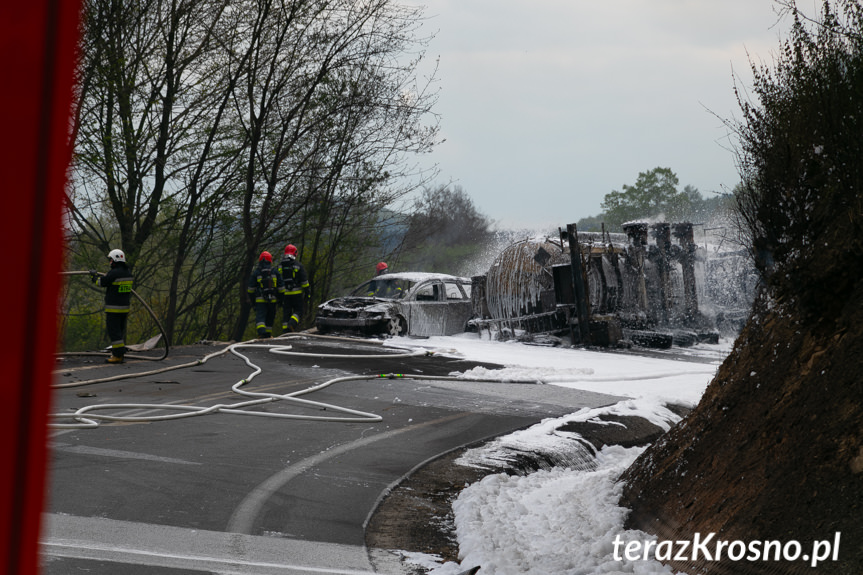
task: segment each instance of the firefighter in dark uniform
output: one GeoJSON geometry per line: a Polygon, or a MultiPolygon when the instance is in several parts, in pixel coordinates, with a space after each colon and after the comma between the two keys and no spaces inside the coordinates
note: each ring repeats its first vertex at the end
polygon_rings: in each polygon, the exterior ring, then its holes
{"type": "Polygon", "coordinates": [[[278,301],[284,295],[284,285],[279,270],[272,267],[272,256],[269,252],[265,251],[260,255],[258,264],[251,276],[248,285],[248,293],[254,304],[257,335],[261,338],[272,338],[272,327],[275,319],[278,301]]]}
{"type": "Polygon", "coordinates": [[[105,299],[106,327],[111,344],[111,356],[107,359],[108,363],[123,363],[126,350],[125,341],[132,291],[133,278],[127,264],[124,252],[118,249],[109,251],[107,257],[110,263],[111,269],[104,275],[94,270],[89,271],[93,282],[100,287],[106,288],[105,299]]]}
{"type": "Polygon", "coordinates": [[[289,243],[285,248],[284,257],[280,264],[279,271],[284,281],[285,289],[283,300],[283,314],[282,331],[296,331],[303,313],[305,295],[303,291],[309,288],[309,281],[304,267],[297,259],[297,248],[289,243]]]}

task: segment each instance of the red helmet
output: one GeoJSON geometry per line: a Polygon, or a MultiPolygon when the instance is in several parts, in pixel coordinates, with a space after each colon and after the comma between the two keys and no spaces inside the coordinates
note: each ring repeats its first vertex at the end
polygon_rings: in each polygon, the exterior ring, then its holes
{"type": "Polygon", "coordinates": [[[296,258],[298,252],[296,247],[292,244],[288,244],[285,248],[284,252],[285,256],[290,256],[296,258]]]}
{"type": "Polygon", "coordinates": [[[376,271],[379,272],[388,269],[388,265],[384,262],[379,262],[376,266],[376,271]]]}
{"type": "Polygon", "coordinates": [[[267,251],[263,251],[260,256],[259,258],[259,262],[262,261],[267,261],[271,263],[272,263],[272,255],[267,251]]]}

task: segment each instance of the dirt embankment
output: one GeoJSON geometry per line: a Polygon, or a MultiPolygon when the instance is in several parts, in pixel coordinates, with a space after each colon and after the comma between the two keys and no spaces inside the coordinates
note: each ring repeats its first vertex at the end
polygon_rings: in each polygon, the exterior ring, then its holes
{"type": "Polygon", "coordinates": [[[689,573],[823,573],[857,575],[863,572],[863,335],[863,282],[837,306],[837,311],[807,323],[777,304],[757,309],[695,411],[650,447],[624,475],[625,487],[621,503],[632,509],[628,526],[656,534],[660,539],[692,541],[696,533],[730,541],[798,541],[804,555],[810,555],[814,541],[834,541],[837,533],[842,535],[837,561],[829,560],[813,569],[807,561],[681,561],[671,566],[689,573]]]}

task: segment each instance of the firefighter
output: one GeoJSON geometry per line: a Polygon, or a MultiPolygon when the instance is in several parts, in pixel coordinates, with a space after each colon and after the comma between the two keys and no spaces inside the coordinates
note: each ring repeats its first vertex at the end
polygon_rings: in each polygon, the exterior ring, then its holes
{"type": "Polygon", "coordinates": [[[254,305],[255,311],[256,330],[259,338],[272,338],[272,327],[275,319],[278,302],[284,294],[284,284],[278,269],[273,268],[272,261],[272,256],[268,251],[264,251],[260,254],[258,263],[249,280],[247,291],[254,305]]]}
{"type": "Polygon", "coordinates": [[[388,265],[384,262],[379,262],[376,266],[376,271],[375,276],[383,275],[384,274],[388,273],[388,265]]]}
{"type": "Polygon", "coordinates": [[[123,363],[126,350],[125,342],[127,327],[127,322],[131,299],[133,278],[127,264],[124,252],[118,249],[113,249],[108,253],[107,258],[110,263],[110,269],[105,275],[93,270],[89,271],[92,281],[100,287],[106,288],[105,298],[106,328],[111,344],[111,356],[107,359],[107,363],[116,364],[123,363]]]}
{"type": "Polygon", "coordinates": [[[297,259],[297,248],[289,243],[285,248],[283,258],[280,265],[279,270],[284,282],[285,290],[283,300],[283,315],[282,330],[293,332],[298,328],[303,312],[305,297],[309,294],[303,291],[309,289],[309,283],[306,271],[303,266],[297,259]]]}

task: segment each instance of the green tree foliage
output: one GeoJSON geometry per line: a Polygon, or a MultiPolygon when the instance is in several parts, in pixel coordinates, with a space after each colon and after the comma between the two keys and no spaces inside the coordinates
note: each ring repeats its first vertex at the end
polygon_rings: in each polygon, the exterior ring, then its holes
{"type": "Polygon", "coordinates": [[[601,232],[605,223],[604,213],[601,213],[596,216],[590,216],[579,219],[576,223],[577,231],[590,232],[601,232]]]}
{"type": "Polygon", "coordinates": [[[399,260],[399,265],[412,271],[423,271],[456,274],[470,273],[465,266],[475,256],[481,253],[490,239],[492,222],[488,217],[478,211],[469,195],[459,186],[450,187],[441,185],[433,188],[426,188],[415,202],[408,223],[408,229],[404,242],[403,252],[399,260]]]}
{"type": "Polygon", "coordinates": [[[668,221],[679,220],[692,211],[693,199],[697,202],[701,200],[700,192],[688,186],[685,191],[678,191],[678,176],[668,168],[657,167],[650,171],[640,173],[634,185],[624,185],[621,191],[613,191],[606,195],[602,203],[606,225],[619,229],[624,222],[640,219],[650,219],[662,217],[668,221]]]}
{"type": "Polygon", "coordinates": [[[754,67],[756,103],[741,101],[745,122],[738,126],[743,184],[736,194],[740,226],[746,234],[756,266],[781,300],[793,301],[805,313],[823,314],[826,307],[838,305],[845,299],[842,295],[863,275],[863,163],[859,162],[863,151],[863,8],[857,0],[824,1],[819,22],[809,21],[792,2],[781,2],[792,16],[793,26],[773,69],[754,67]]]}
{"type": "Polygon", "coordinates": [[[704,198],[698,189],[688,184],[680,191],[678,177],[670,168],[657,167],[650,171],[640,173],[634,185],[624,185],[621,191],[613,191],[606,195],[602,203],[603,212],[597,215],[583,218],[577,222],[577,228],[581,231],[598,231],[620,232],[623,222],[639,220],[689,221],[695,223],[708,222],[729,208],[728,195],[719,195],[709,198],[704,198]]]}

